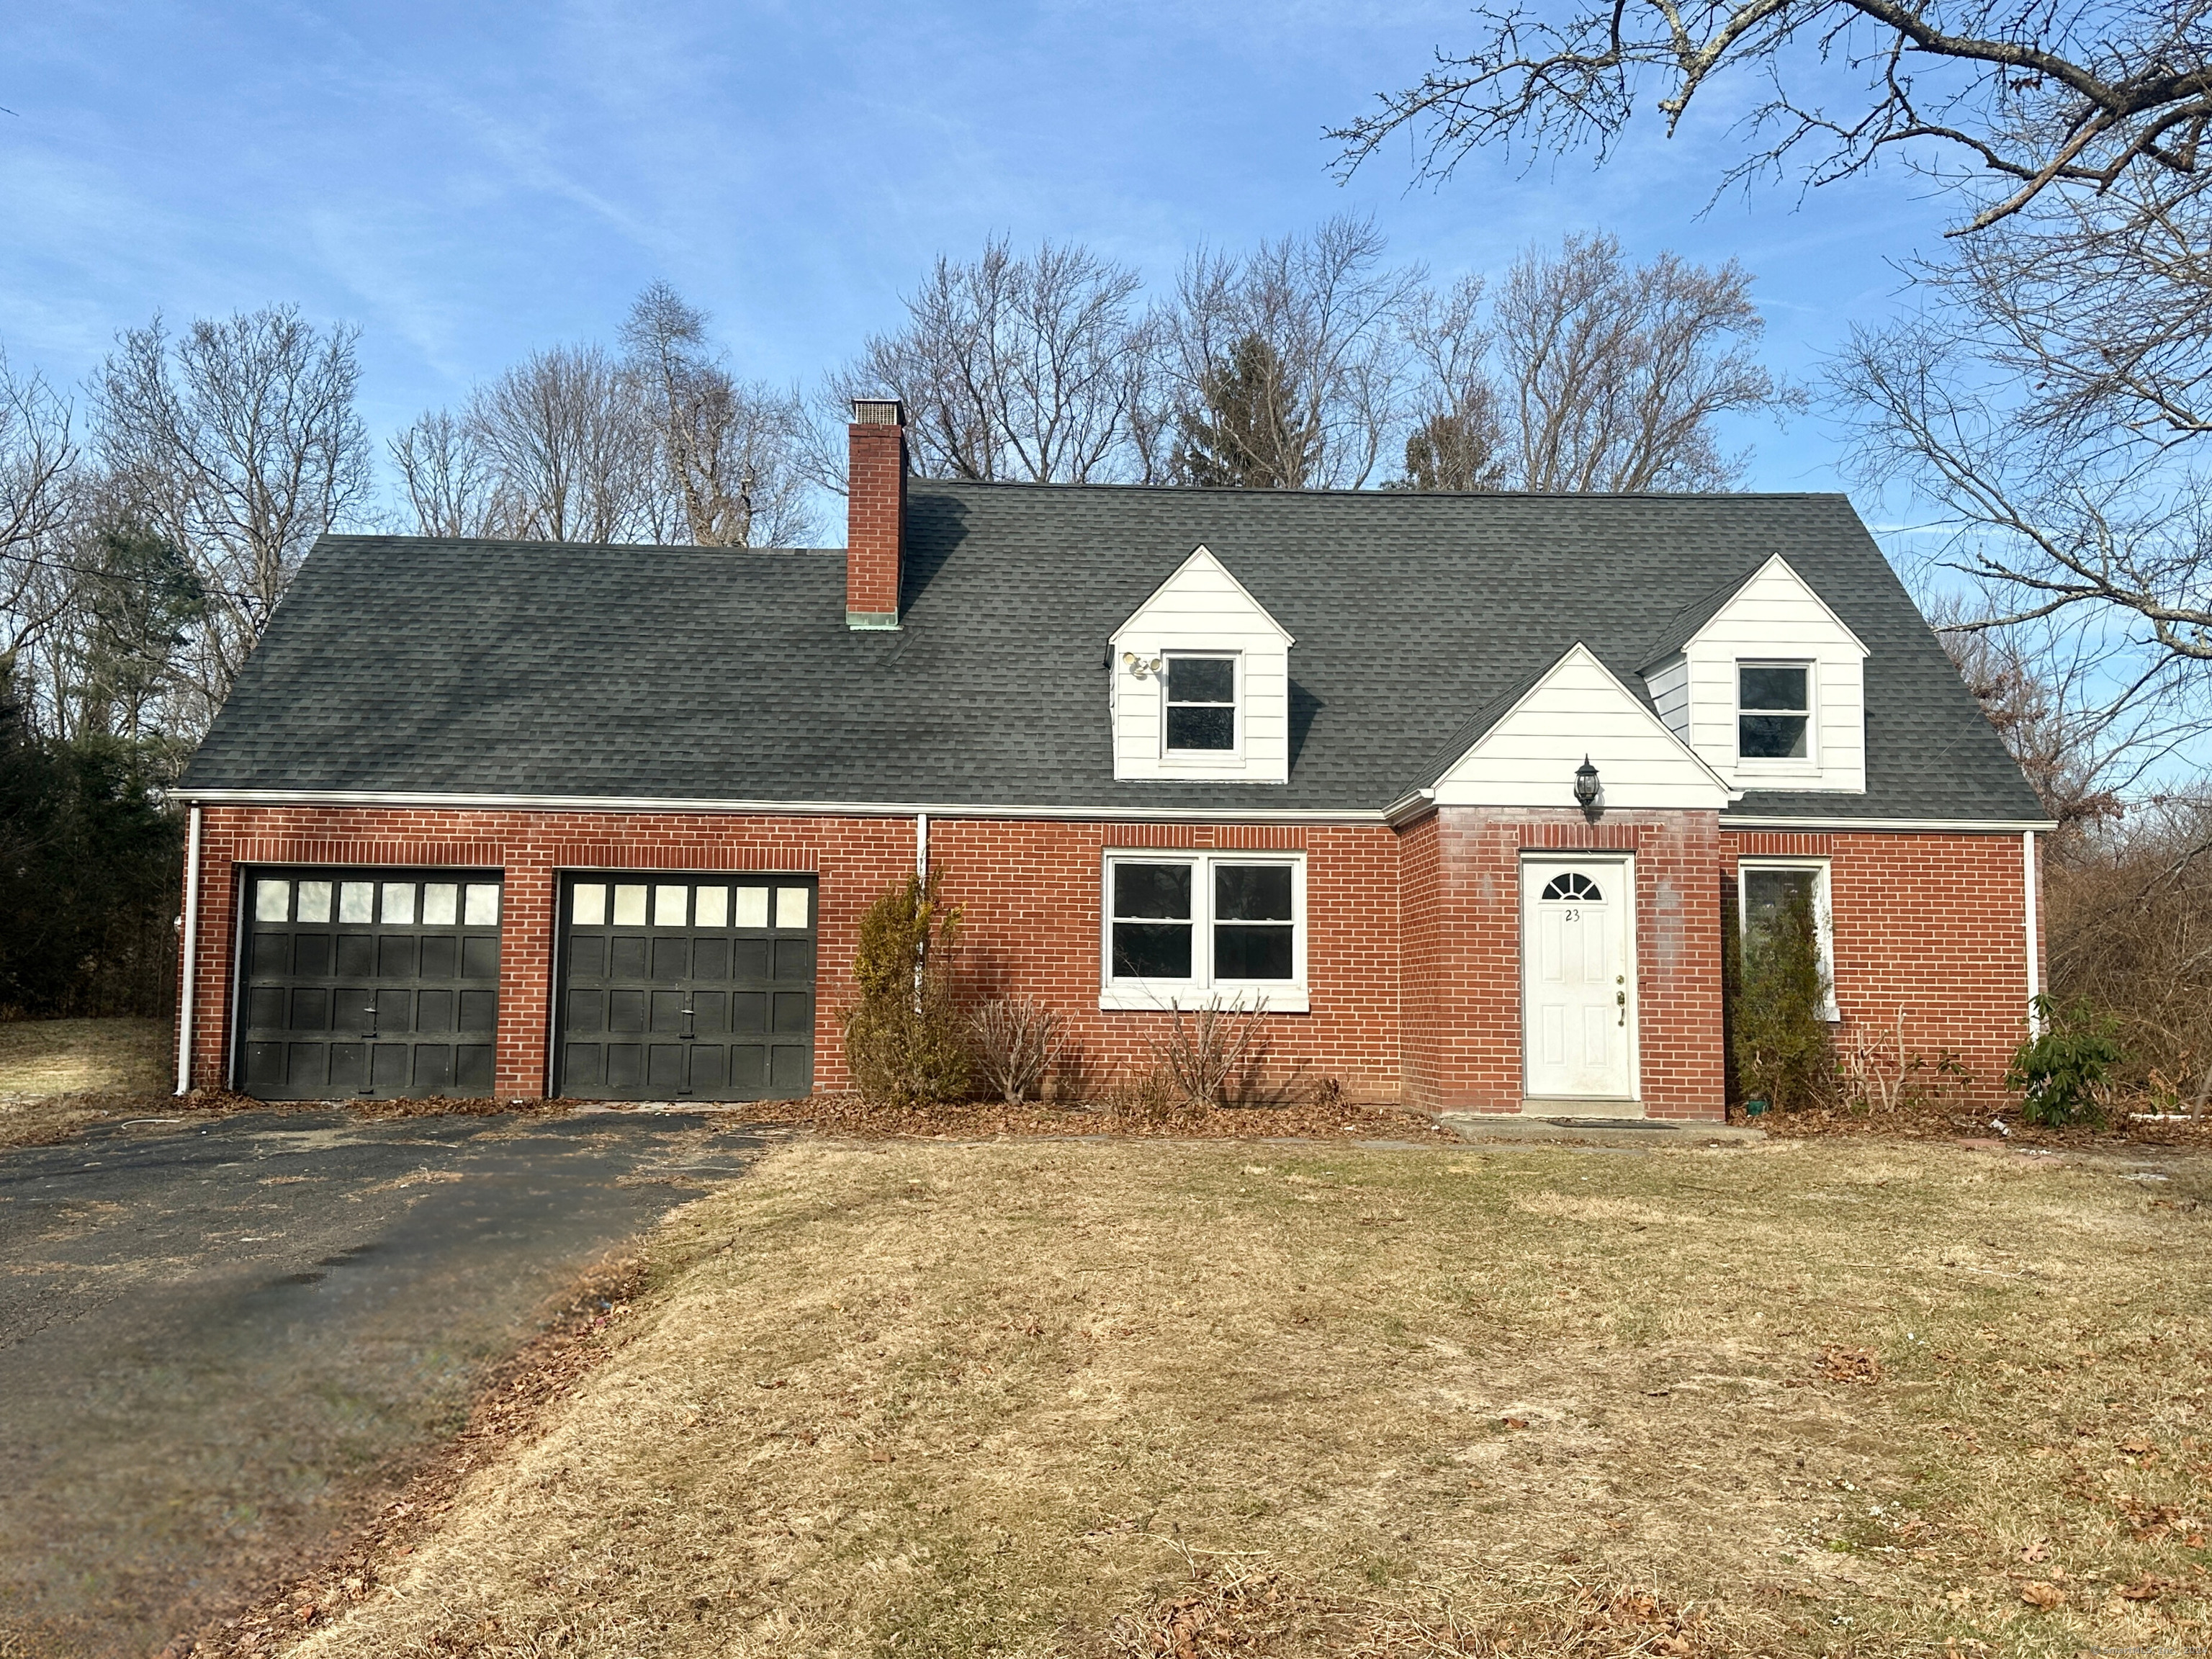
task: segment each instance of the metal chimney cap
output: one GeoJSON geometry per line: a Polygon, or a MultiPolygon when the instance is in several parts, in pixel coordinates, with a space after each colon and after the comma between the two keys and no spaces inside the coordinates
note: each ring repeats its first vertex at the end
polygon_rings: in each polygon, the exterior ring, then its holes
{"type": "Polygon", "coordinates": [[[851,400],[852,422],[855,424],[904,426],[904,412],[902,402],[895,398],[855,398],[851,400]]]}

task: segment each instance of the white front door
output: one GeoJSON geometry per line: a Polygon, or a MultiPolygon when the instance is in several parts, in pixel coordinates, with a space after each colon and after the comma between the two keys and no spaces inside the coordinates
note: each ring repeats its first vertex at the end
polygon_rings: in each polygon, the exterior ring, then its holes
{"type": "Polygon", "coordinates": [[[1632,870],[1625,861],[1528,861],[1522,865],[1526,1095],[1534,1099],[1584,1097],[1626,1100],[1634,1095],[1634,976],[1631,950],[1633,899],[1632,870]]]}

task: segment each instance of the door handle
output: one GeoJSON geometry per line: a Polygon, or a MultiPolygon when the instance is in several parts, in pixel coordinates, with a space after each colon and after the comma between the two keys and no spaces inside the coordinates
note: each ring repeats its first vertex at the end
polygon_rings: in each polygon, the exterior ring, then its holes
{"type": "Polygon", "coordinates": [[[695,1012],[690,997],[687,996],[681,1012],[684,1026],[680,1034],[681,1040],[690,1041],[696,1039],[695,1021],[695,1012]]]}
{"type": "Polygon", "coordinates": [[[1626,995],[1624,989],[1616,993],[1616,1005],[1620,1012],[1617,1021],[1618,1025],[1625,1027],[1626,995]]]}
{"type": "Polygon", "coordinates": [[[365,1004],[366,1028],[362,1035],[367,1039],[372,1040],[377,1037],[378,1010],[378,1000],[372,994],[368,1001],[365,1004]]]}

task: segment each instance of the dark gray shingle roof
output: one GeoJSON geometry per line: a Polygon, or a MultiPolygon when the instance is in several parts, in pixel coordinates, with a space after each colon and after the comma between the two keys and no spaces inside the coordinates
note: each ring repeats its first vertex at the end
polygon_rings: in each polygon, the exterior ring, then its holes
{"type": "Polygon", "coordinates": [[[327,537],[308,561],[189,771],[185,788],[1158,808],[1376,810],[1429,778],[1445,742],[1582,639],[1628,684],[1671,621],[1781,552],[1868,646],[1869,788],[1865,795],[1753,793],[1736,811],[1828,817],[2020,819],[2039,817],[2033,798],[1847,501],[1841,495],[1476,496],[910,483],[903,628],[894,634],[848,631],[840,553],[533,544],[385,537],[327,537]],[[1207,545],[1298,641],[1291,653],[1293,761],[1288,785],[1114,781],[1106,712],[1109,635],[1200,543],[1207,545]]]}

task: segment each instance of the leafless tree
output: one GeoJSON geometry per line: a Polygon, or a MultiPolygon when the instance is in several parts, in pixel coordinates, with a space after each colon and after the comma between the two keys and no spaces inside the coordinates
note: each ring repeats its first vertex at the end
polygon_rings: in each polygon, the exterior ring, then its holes
{"type": "Polygon", "coordinates": [[[1407,483],[1416,489],[1512,489],[1553,492],[1712,489],[1728,487],[1741,474],[1742,459],[1723,452],[1717,424],[1723,415],[1780,412],[1803,405],[1804,393],[1775,380],[1753,354],[1764,325],[1750,297],[1750,277],[1732,262],[1717,269],[1698,267],[1667,252],[1640,266],[1630,264],[1610,236],[1569,237],[1556,255],[1529,250],[1513,264],[1492,303],[1485,308],[1481,284],[1466,280],[1445,296],[1421,295],[1405,313],[1416,368],[1413,426],[1407,441],[1407,483]]]}
{"type": "Polygon", "coordinates": [[[659,488],[652,424],[635,377],[596,345],[539,350],[471,392],[465,417],[469,436],[493,479],[492,494],[513,534],[530,539],[592,543],[662,540],[669,526],[664,493],[659,488]]]}
{"type": "Polygon", "coordinates": [[[1484,491],[1504,488],[1507,472],[1505,422],[1489,359],[1493,341],[1483,305],[1486,284],[1480,277],[1467,276],[1443,295],[1425,292],[1413,297],[1404,315],[1404,328],[1417,373],[1410,431],[1406,441],[1404,486],[1419,490],[1484,491]]]}
{"type": "Polygon", "coordinates": [[[804,463],[805,412],[799,395],[736,380],[710,343],[708,313],[689,304],[666,283],[654,283],[638,296],[621,336],[653,428],[658,470],[693,541],[703,545],[790,546],[803,542],[813,531],[804,463]]]}
{"type": "Polygon", "coordinates": [[[412,533],[434,537],[504,537],[515,533],[514,516],[501,488],[501,480],[482,442],[467,422],[441,410],[428,411],[387,443],[388,453],[398,472],[414,522],[412,533]]]}
{"type": "Polygon", "coordinates": [[[359,376],[354,327],[319,330],[288,306],[198,321],[173,339],[158,316],[147,327],[126,331],[93,380],[97,450],[117,489],[129,495],[134,515],[177,549],[192,566],[210,605],[199,641],[198,685],[210,714],[264,629],[313,541],[368,502],[372,485],[370,441],[354,405],[359,376]]]}
{"type": "Polygon", "coordinates": [[[2073,0],[2023,7],[1993,0],[1722,0],[1691,8],[1667,0],[1486,0],[1471,49],[1445,52],[1416,85],[1381,97],[1379,110],[1334,132],[1354,167],[1401,129],[1414,129],[1424,172],[1440,177],[1470,153],[1516,144],[1535,152],[1592,147],[1601,160],[1647,96],[1671,134],[1708,83],[1757,79],[1766,89],[1742,119],[1750,141],[1722,183],[1792,168],[1810,185],[1852,175],[1894,149],[1929,170],[1987,180],[1966,228],[1978,232],[2017,212],[2055,186],[2106,190],[2130,178],[2180,181],[2195,189],[2207,175],[2199,149],[2212,116],[2212,0],[2073,0]]]}
{"type": "Polygon", "coordinates": [[[1209,464],[1241,482],[1277,488],[1358,488],[1372,477],[1401,420],[1407,347],[1398,319],[1419,291],[1424,274],[1418,267],[1385,264],[1385,239],[1370,220],[1346,215],[1330,219],[1311,234],[1265,243],[1245,258],[1204,248],[1187,261],[1162,326],[1162,357],[1182,435],[1176,474],[1193,476],[1192,458],[1218,446],[1224,423],[1253,453],[1214,457],[1209,464]],[[1224,392],[1266,412],[1223,408],[1224,392]]]}
{"type": "Polygon", "coordinates": [[[1139,276],[1080,246],[1042,243],[1035,252],[1018,257],[1004,237],[989,242],[973,263],[939,258],[921,289],[906,299],[907,325],[896,333],[872,337],[860,359],[832,380],[826,395],[834,418],[853,396],[893,394],[907,404],[908,441],[917,468],[927,475],[964,479],[1085,482],[1148,479],[1159,424],[1152,385],[1149,322],[1135,309],[1139,276]]]}
{"type": "Polygon", "coordinates": [[[17,374],[0,351],[0,657],[9,656],[57,615],[67,586],[44,580],[70,515],[79,454],[71,407],[36,374],[17,374]]]}
{"type": "Polygon", "coordinates": [[[1518,488],[1548,491],[1725,489],[1741,476],[1744,459],[1721,452],[1715,422],[1724,414],[1778,410],[1802,402],[1802,394],[1778,385],[1753,355],[1764,325],[1749,295],[1750,276],[1732,261],[1717,270],[1692,265],[1665,252],[1643,266],[1630,265],[1612,237],[1568,237],[1556,258],[1528,252],[1510,271],[1492,318],[1512,456],[1508,474],[1518,488]]]}

